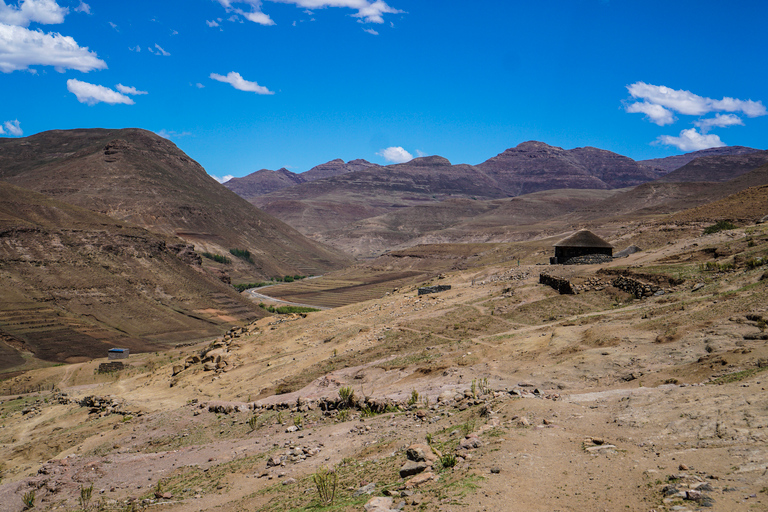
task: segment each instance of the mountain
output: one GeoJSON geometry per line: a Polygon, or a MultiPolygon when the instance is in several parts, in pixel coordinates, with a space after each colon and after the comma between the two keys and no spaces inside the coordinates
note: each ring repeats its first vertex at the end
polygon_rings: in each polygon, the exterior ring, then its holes
{"type": "Polygon", "coordinates": [[[664,182],[726,182],[761,166],[768,162],[768,151],[753,150],[753,152],[733,154],[705,156],[700,157],[671,172],[658,181],[664,182]]]}
{"type": "Polygon", "coordinates": [[[276,191],[305,182],[301,175],[292,172],[284,168],[275,171],[262,169],[241,178],[233,178],[224,183],[224,186],[238,195],[246,199],[276,191]]]}
{"type": "Polygon", "coordinates": [[[378,166],[362,159],[353,160],[346,163],[340,159],[336,159],[317,166],[303,173],[294,173],[284,168],[274,171],[263,169],[241,178],[233,178],[224,183],[226,187],[245,199],[249,200],[257,196],[263,195],[296,185],[321,179],[378,166]]]}
{"type": "Polygon", "coordinates": [[[449,198],[491,198],[506,197],[506,192],[498,187],[495,181],[478,168],[466,164],[452,165],[447,159],[437,156],[417,158],[405,163],[354,171],[306,183],[251,199],[253,203],[267,212],[296,227],[304,233],[313,235],[341,228],[346,224],[386,213],[398,208],[437,202],[449,198]]]}
{"type": "Polygon", "coordinates": [[[99,213],[58,201],[41,194],[0,181],[0,372],[26,366],[26,354],[47,362],[74,362],[106,356],[108,349],[115,346],[127,348],[134,352],[158,350],[171,344],[220,335],[229,326],[263,316],[263,312],[226,285],[203,270],[198,256],[190,245],[177,238],[156,234],[99,213]]]}
{"type": "Polygon", "coordinates": [[[746,154],[761,151],[759,150],[742,146],[723,146],[725,147],[710,148],[689,153],[656,159],[643,160],[638,163],[670,172],[676,170],[695,159],[700,157],[709,156],[721,156],[746,154]]]}
{"type": "Polygon", "coordinates": [[[536,141],[528,141],[508,150],[476,166],[495,179],[500,187],[507,191],[508,195],[513,196],[551,189],[612,189],[633,186],[659,178],[665,172],[641,164],[627,157],[604,150],[588,147],[566,150],[536,141]]]}
{"type": "MultiPolygon", "coordinates": [[[[316,239],[339,247],[332,234],[346,226],[370,218],[391,213],[401,208],[434,204],[449,199],[491,200],[556,189],[580,189],[605,190],[628,187],[654,180],[663,175],[663,171],[650,168],[618,154],[590,147],[565,150],[539,142],[532,141],[520,144],[476,166],[462,164],[453,166],[447,159],[437,156],[417,158],[405,163],[350,172],[297,185],[250,199],[252,203],[316,239]]],[[[380,240],[364,251],[380,246],[380,240]]]]}
{"type": "Polygon", "coordinates": [[[113,218],[141,226],[155,233],[177,236],[193,244],[201,251],[229,256],[230,248],[250,251],[253,265],[234,257],[230,268],[234,278],[244,280],[290,274],[317,274],[346,265],[350,261],[345,255],[308,239],[292,228],[261,211],[208,176],[203,168],[169,141],[151,132],[139,129],[47,131],[24,138],[0,139],[0,179],[53,197],[62,201],[108,215],[113,218]]]}

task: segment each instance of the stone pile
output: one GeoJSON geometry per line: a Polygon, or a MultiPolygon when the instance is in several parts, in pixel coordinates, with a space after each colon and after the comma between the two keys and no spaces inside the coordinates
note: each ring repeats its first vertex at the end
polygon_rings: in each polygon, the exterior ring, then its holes
{"type": "Polygon", "coordinates": [[[300,463],[311,457],[318,455],[322,450],[323,446],[322,442],[316,446],[300,446],[289,444],[283,452],[272,455],[268,460],[266,464],[267,468],[278,467],[283,467],[289,464],[295,464],[300,463]]]}
{"type": "Polygon", "coordinates": [[[625,276],[617,276],[612,282],[613,286],[629,293],[639,299],[644,298],[663,295],[668,292],[659,286],[642,282],[625,276]]]}
{"type": "Polygon", "coordinates": [[[236,367],[237,363],[233,350],[240,347],[236,340],[244,335],[257,332],[258,328],[254,323],[248,326],[232,328],[223,336],[213,341],[203,350],[198,354],[191,355],[186,358],[183,365],[174,365],[172,371],[172,376],[176,376],[186,369],[198,364],[203,364],[203,371],[212,371],[216,373],[226,372],[236,367]]]}
{"type": "MultiPolygon", "coordinates": [[[[698,475],[686,473],[671,475],[667,479],[670,483],[662,488],[661,492],[664,497],[663,503],[669,505],[680,501],[681,500],[695,502],[697,507],[713,507],[715,501],[708,493],[714,491],[713,486],[698,475]]],[[[684,464],[680,468],[688,468],[684,464]]]]}

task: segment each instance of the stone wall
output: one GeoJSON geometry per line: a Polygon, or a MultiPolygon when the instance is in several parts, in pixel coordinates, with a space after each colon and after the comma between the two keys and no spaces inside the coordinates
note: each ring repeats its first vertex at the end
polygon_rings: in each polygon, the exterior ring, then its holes
{"type": "Polygon", "coordinates": [[[547,285],[558,291],[561,294],[575,294],[572,284],[567,280],[542,273],[540,274],[539,283],[542,284],[547,285]]]}
{"type": "Polygon", "coordinates": [[[124,363],[120,361],[113,361],[115,362],[101,363],[99,366],[97,372],[100,373],[106,373],[123,370],[125,367],[124,363]]]}
{"type": "Polygon", "coordinates": [[[452,285],[437,285],[435,286],[427,287],[423,287],[418,289],[418,294],[419,296],[427,294],[437,293],[450,290],[452,285]]]}
{"type": "Polygon", "coordinates": [[[627,292],[633,295],[637,298],[641,298],[660,295],[664,295],[665,291],[657,285],[644,283],[640,281],[623,276],[619,276],[612,281],[612,285],[617,288],[627,292]]]}
{"type": "Polygon", "coordinates": [[[592,254],[583,256],[573,257],[561,263],[564,265],[579,265],[598,264],[610,262],[613,260],[613,257],[605,254],[592,254]]]}

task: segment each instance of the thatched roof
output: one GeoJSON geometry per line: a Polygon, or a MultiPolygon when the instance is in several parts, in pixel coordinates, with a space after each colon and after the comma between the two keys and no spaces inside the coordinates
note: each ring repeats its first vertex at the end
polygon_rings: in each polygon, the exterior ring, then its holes
{"type": "Polygon", "coordinates": [[[558,247],[583,247],[606,248],[612,248],[613,246],[595,234],[587,230],[582,230],[558,242],[553,246],[558,247]]]}

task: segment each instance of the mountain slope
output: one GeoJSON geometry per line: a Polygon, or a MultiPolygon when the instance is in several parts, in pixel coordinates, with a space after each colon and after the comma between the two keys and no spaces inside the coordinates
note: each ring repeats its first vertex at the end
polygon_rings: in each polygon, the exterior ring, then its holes
{"type": "Polygon", "coordinates": [[[202,251],[225,254],[232,248],[248,250],[254,261],[253,265],[236,260],[232,270],[246,278],[302,273],[319,273],[344,266],[350,260],[338,252],[309,240],[293,229],[259,210],[209,177],[203,168],[169,141],[145,130],[133,129],[111,130],[93,129],[89,130],[51,131],[19,139],[0,139],[0,179],[46,194],[65,202],[93,210],[146,228],[153,232],[178,236],[193,243],[202,251]]]}
{"type": "Polygon", "coordinates": [[[513,196],[551,189],[611,189],[633,186],[656,179],[663,175],[662,171],[644,166],[627,157],[596,148],[588,147],[566,150],[536,141],[528,141],[520,144],[476,166],[493,177],[508,194],[513,196]]]}
{"type": "Polygon", "coordinates": [[[659,182],[725,182],[730,180],[768,163],[768,151],[761,151],[755,150],[749,153],[730,155],[716,155],[699,157],[660,179],[659,182]]]}
{"type": "Polygon", "coordinates": [[[726,146],[724,147],[710,148],[689,153],[662,158],[645,160],[639,161],[638,163],[670,172],[680,168],[697,158],[708,156],[715,156],[738,155],[752,153],[756,152],[760,150],[742,146],[726,146]]]}
{"type": "Polygon", "coordinates": [[[110,347],[119,346],[136,351],[156,350],[171,343],[219,335],[228,326],[262,316],[258,308],[202,269],[199,256],[192,251],[190,246],[179,239],[156,234],[91,211],[54,200],[41,194],[0,182],[0,340],[0,371],[24,365],[23,353],[32,353],[36,359],[54,362],[72,362],[104,356],[110,347]]]}

